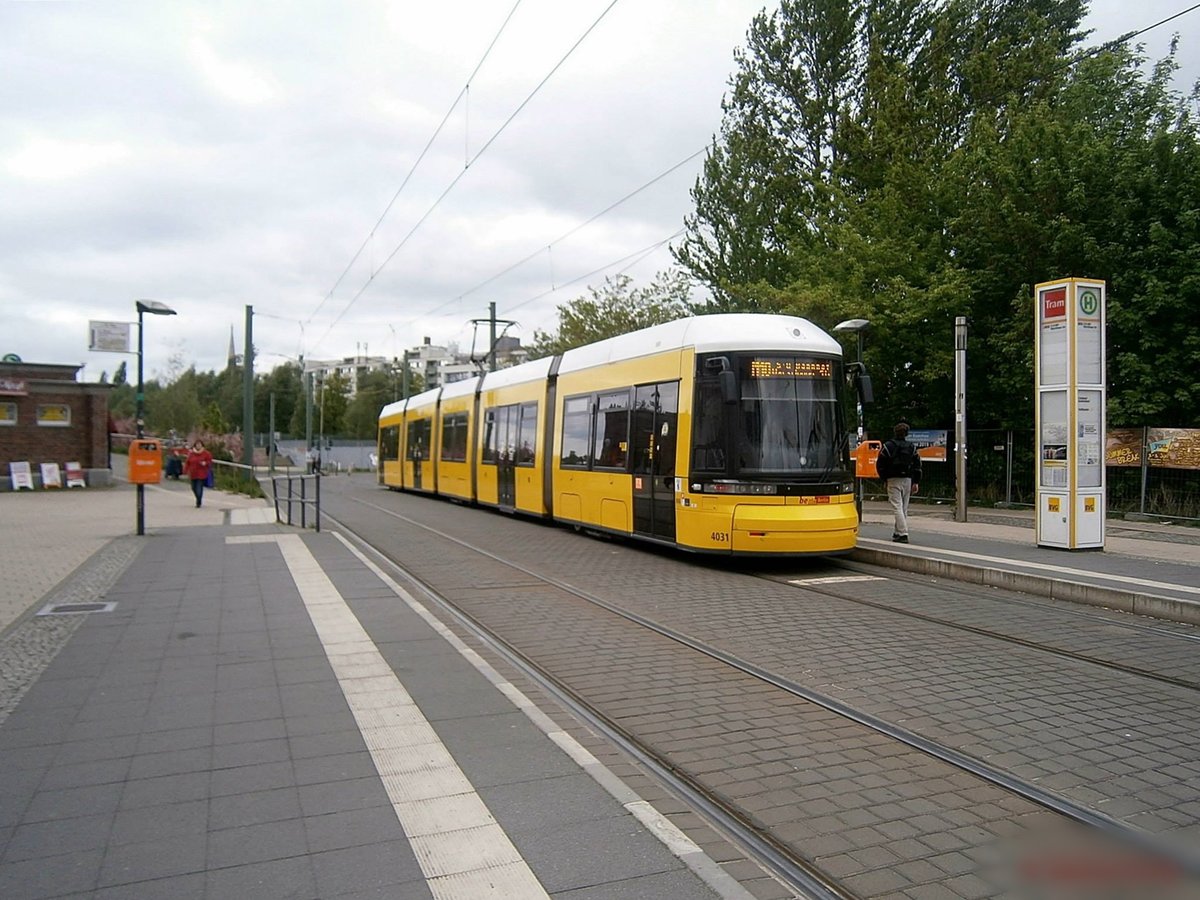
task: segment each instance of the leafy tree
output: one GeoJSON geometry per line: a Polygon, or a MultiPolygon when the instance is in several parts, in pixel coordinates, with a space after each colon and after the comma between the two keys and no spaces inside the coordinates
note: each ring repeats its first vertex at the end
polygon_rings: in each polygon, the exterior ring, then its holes
{"type": "Polygon", "coordinates": [[[154,394],[147,393],[147,424],[157,434],[164,434],[172,430],[184,437],[196,430],[202,419],[202,404],[198,387],[200,380],[194,368],[190,367],[165,387],[160,387],[158,381],[154,381],[154,394]]]}
{"type": "Polygon", "coordinates": [[[127,362],[123,360],[119,364],[113,376],[112,384],[116,386],[127,384],[127,362]]]}
{"type": "Polygon", "coordinates": [[[373,370],[360,376],[358,383],[358,390],[347,406],[344,419],[346,436],[361,440],[372,438],[377,434],[379,413],[383,406],[399,397],[398,380],[391,372],[382,370],[373,370]]]}
{"type": "Polygon", "coordinates": [[[224,418],[220,406],[215,400],[211,400],[201,416],[200,425],[201,430],[213,434],[228,434],[231,430],[228,420],[224,418]]]}
{"type": "Polygon", "coordinates": [[[558,308],[559,328],[555,334],[535,330],[530,349],[532,357],[537,358],[558,354],[572,348],[687,316],[694,310],[691,300],[691,280],[678,269],[658,273],[652,285],[637,289],[629,276],[623,275],[606,279],[602,288],[589,288],[589,296],[580,297],[558,308]]]}
{"type": "Polygon", "coordinates": [[[275,397],[275,431],[290,431],[294,434],[303,434],[304,414],[301,366],[290,362],[276,367],[268,372],[256,374],[254,398],[255,408],[255,432],[266,433],[270,430],[271,396],[275,397]],[[290,428],[298,406],[300,415],[298,431],[290,428]]]}
{"type": "Polygon", "coordinates": [[[136,393],[134,387],[126,383],[114,387],[109,394],[109,413],[115,418],[126,418],[131,417],[135,414],[136,400],[136,393]]]}
{"type": "Polygon", "coordinates": [[[314,432],[320,432],[327,436],[342,434],[345,427],[345,414],[348,406],[350,385],[348,378],[337,371],[327,375],[316,388],[316,396],[314,400],[314,432]]]}
{"type": "Polygon", "coordinates": [[[676,256],[692,275],[711,288],[717,309],[788,311],[827,325],[852,316],[872,321],[866,356],[881,402],[869,417],[889,424],[898,414],[931,426],[951,420],[953,319],[960,314],[971,319],[971,421],[1024,427],[1032,422],[1032,285],[1068,274],[1103,278],[1109,282],[1110,420],[1133,423],[1192,422],[1197,401],[1200,327],[1193,315],[1199,282],[1197,93],[1186,99],[1170,92],[1173,53],[1147,76],[1138,52],[1120,48],[1077,54],[1085,0],[946,0],[783,0],[777,12],[756,16],[737,62],[721,130],[693,192],[696,208],[676,256]]]}

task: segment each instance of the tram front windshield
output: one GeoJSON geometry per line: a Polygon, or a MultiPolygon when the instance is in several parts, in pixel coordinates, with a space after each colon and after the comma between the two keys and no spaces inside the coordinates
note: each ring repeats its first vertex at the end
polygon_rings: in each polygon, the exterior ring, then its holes
{"type": "Polygon", "coordinates": [[[721,472],[734,477],[763,476],[821,480],[844,468],[840,439],[844,432],[838,386],[841,376],[841,365],[836,359],[758,354],[727,358],[736,374],[737,403],[725,403],[717,378],[698,378],[694,465],[697,471],[721,472]]]}

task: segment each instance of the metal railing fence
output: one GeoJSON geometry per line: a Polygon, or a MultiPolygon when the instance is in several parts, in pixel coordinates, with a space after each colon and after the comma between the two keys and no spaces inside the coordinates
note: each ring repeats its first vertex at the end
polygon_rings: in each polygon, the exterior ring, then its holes
{"type": "MultiPolygon", "coordinates": [[[[967,432],[967,474],[968,502],[974,505],[1032,507],[1035,501],[1035,436],[1032,429],[1015,430],[979,429],[967,432]]],[[[1113,514],[1138,514],[1159,518],[1177,519],[1200,524],[1200,469],[1170,468],[1151,464],[1147,453],[1143,453],[1140,466],[1106,466],[1107,508],[1113,514]]],[[[955,468],[955,447],[947,449],[947,462],[924,461],[919,501],[952,504],[956,501],[955,468]]],[[[886,493],[880,481],[867,481],[864,494],[871,499],[886,499],[886,493]]]]}
{"type": "Polygon", "coordinates": [[[320,496],[321,474],[289,474],[273,476],[270,479],[277,522],[285,523],[291,526],[297,525],[306,529],[310,518],[316,532],[320,532],[320,496]]]}

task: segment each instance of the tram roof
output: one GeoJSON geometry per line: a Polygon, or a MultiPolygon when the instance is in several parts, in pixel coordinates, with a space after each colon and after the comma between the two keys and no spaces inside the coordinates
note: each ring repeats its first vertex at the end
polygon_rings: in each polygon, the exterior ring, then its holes
{"type": "Polygon", "coordinates": [[[810,353],[842,355],[841,344],[807,319],[785,315],[748,313],[744,314],[717,314],[680,319],[564,352],[559,372],[563,373],[666,351],[691,348],[698,353],[748,351],[810,353]]]}
{"type": "MultiPolygon", "coordinates": [[[[684,318],[566,351],[557,372],[564,373],[666,351],[690,348],[699,353],[747,351],[756,352],[812,353],[842,356],[841,344],[807,319],[787,315],[752,313],[726,313],[684,318]]],[[[482,389],[491,389],[546,377],[554,360],[551,356],[483,375],[482,389]]],[[[445,397],[472,393],[478,383],[477,377],[430,390],[387,405],[381,410],[380,417],[396,414],[436,399],[439,392],[445,397]]]]}

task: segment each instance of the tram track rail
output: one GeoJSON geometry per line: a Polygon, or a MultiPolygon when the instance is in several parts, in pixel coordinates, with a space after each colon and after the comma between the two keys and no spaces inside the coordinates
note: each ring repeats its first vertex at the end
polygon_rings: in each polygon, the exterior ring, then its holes
{"type": "MultiPolygon", "coordinates": [[[[776,583],[785,583],[829,598],[870,608],[1043,652],[1192,691],[1200,691],[1200,679],[1190,680],[1056,646],[1046,641],[1033,640],[994,629],[972,625],[945,617],[910,609],[891,603],[856,596],[851,592],[830,586],[836,580],[824,579],[826,585],[812,579],[786,579],[782,581],[776,576],[759,573],[746,573],[776,583]]],[[[1061,614],[1100,622],[1107,626],[1142,632],[1174,640],[1200,643],[1200,633],[1192,634],[1134,622],[1123,622],[1083,611],[1067,610],[1061,614]]],[[[907,581],[920,584],[929,584],[916,577],[880,576],[872,567],[838,560],[835,565],[876,578],[907,581]]],[[[1024,602],[1016,598],[1001,598],[988,594],[987,602],[1018,603],[1024,602]]]]}
{"type": "MultiPolygon", "coordinates": [[[[576,692],[532,661],[516,647],[448,599],[435,588],[390,558],[345,523],[327,514],[326,518],[347,535],[359,546],[393,569],[428,601],[594,730],[640,764],[750,857],[799,896],[813,900],[859,900],[859,896],[838,885],[810,861],[799,858],[790,850],[744,820],[675,767],[647,748],[635,736],[608,719],[576,692]]],[[[554,582],[515,564],[507,563],[485,550],[471,549],[547,584],[554,582]]],[[[427,526],[419,526],[465,546],[461,541],[427,526]]],[[[578,596],[576,592],[555,583],[556,588],[578,596]]]]}
{"type": "MultiPolygon", "coordinates": [[[[992,785],[1065,819],[1095,830],[1157,856],[1166,856],[1188,873],[1200,873],[1200,863],[1193,854],[1155,840],[1152,835],[979,759],[816,691],[694,637],[614,604],[589,592],[503,557],[475,544],[378,505],[355,497],[354,501],[419,528],[579,600],[790,695],[843,718],[992,785]]],[[[676,789],[725,832],[746,831],[735,839],[756,859],[783,880],[806,892],[829,890],[834,893],[819,896],[848,896],[811,861],[794,859],[802,874],[789,873],[776,855],[796,853],[744,821],[739,812],[713,796],[618,725],[607,720],[602,713],[504,639],[389,558],[426,595],[437,600],[438,607],[446,609],[521,670],[565,701],[569,708],[644,764],[676,789]],[[807,876],[817,876],[816,885],[804,883],[807,876]],[[754,849],[755,842],[765,842],[763,849],[754,849]]],[[[370,547],[370,543],[340,522],[340,526],[370,547]]],[[[825,590],[824,594],[842,600],[849,599],[825,590]]]]}

